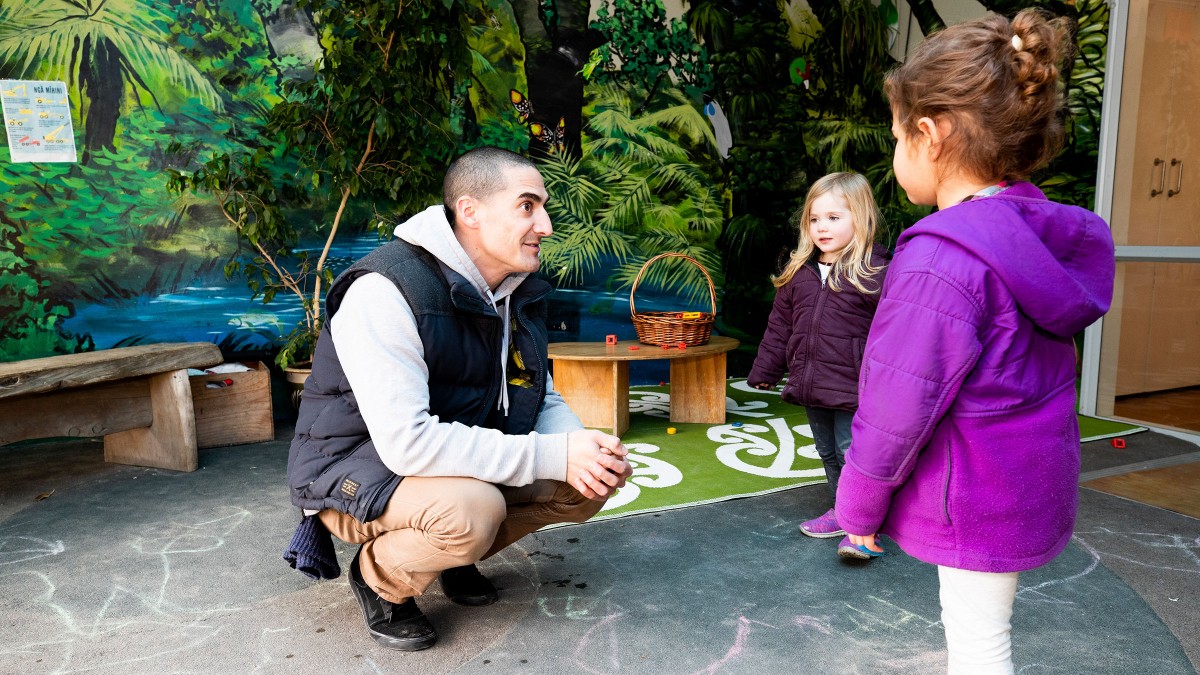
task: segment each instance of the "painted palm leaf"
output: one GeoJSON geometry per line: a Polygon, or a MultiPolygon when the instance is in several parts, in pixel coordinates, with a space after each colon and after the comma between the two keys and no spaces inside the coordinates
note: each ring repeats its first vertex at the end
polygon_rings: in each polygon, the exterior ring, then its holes
{"type": "Polygon", "coordinates": [[[78,88],[81,69],[89,66],[83,62],[83,45],[91,45],[94,51],[101,45],[110,45],[118,52],[122,74],[153,96],[152,83],[162,78],[190,96],[217,110],[223,109],[223,102],[212,84],[188,61],[168,47],[171,18],[146,0],[71,1],[67,0],[29,0],[0,8],[0,62],[13,67],[18,77],[43,77],[64,78],[78,88]]]}

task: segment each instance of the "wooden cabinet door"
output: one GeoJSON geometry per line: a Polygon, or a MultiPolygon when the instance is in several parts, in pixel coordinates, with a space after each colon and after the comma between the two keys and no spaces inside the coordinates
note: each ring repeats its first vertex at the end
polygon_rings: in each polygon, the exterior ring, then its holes
{"type": "Polygon", "coordinates": [[[1125,74],[1122,89],[1113,204],[1111,224],[1116,244],[1134,246],[1157,245],[1158,222],[1166,191],[1165,184],[1169,158],[1165,156],[1169,133],[1166,115],[1170,106],[1172,82],[1176,65],[1173,44],[1165,38],[1169,4],[1163,0],[1132,0],[1126,41],[1125,74]]]}
{"type": "Polygon", "coordinates": [[[1167,132],[1163,154],[1166,158],[1165,193],[1160,211],[1157,244],[1164,246],[1200,246],[1200,0],[1169,0],[1161,3],[1164,16],[1163,40],[1168,46],[1172,62],[1169,105],[1166,122],[1167,132]]]}

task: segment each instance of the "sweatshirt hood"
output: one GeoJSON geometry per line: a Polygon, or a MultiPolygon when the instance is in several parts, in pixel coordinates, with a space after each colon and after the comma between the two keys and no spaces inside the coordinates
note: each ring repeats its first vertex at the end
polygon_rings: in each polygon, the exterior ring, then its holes
{"type": "Polygon", "coordinates": [[[458,278],[467,281],[477,294],[488,302],[502,321],[502,343],[499,357],[501,377],[500,395],[497,405],[507,415],[509,406],[507,369],[509,348],[511,337],[511,322],[509,297],[529,274],[522,273],[508,275],[495,290],[491,289],[474,263],[460,244],[447,218],[445,207],[439,204],[430,207],[395,227],[394,232],[396,237],[428,251],[444,266],[443,271],[452,288],[459,284],[458,278]]]}
{"type": "Polygon", "coordinates": [[[490,289],[476,266],[459,243],[447,218],[444,205],[433,205],[395,227],[394,236],[424,249],[436,257],[442,264],[469,281],[482,298],[493,300],[505,299],[527,277],[527,273],[511,274],[494,290],[490,289]]]}
{"type": "Polygon", "coordinates": [[[1020,310],[1042,329],[1060,337],[1071,337],[1101,317],[1110,307],[1116,263],[1110,230],[1100,217],[1085,209],[1048,201],[1037,187],[1025,182],[1018,182],[996,195],[973,199],[938,212],[924,219],[901,235],[897,245],[897,252],[915,235],[932,236],[953,242],[987,264],[1011,291],[1020,310]]]}

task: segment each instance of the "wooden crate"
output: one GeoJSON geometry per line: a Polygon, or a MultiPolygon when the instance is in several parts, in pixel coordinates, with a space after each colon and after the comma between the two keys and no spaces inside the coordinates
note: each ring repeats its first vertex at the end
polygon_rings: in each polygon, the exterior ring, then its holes
{"type": "Polygon", "coordinates": [[[264,363],[244,363],[253,370],[245,372],[195,375],[189,378],[195,415],[197,447],[204,448],[274,440],[273,413],[271,391],[270,372],[264,363]],[[209,382],[218,383],[232,382],[219,388],[207,387],[209,382]]]}

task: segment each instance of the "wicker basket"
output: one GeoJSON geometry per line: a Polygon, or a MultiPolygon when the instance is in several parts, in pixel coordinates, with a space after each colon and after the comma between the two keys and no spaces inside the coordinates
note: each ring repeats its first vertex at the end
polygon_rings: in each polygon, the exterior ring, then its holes
{"type": "Polygon", "coordinates": [[[651,258],[643,265],[632,285],[630,296],[630,308],[632,320],[639,341],[644,344],[660,346],[675,346],[682,343],[688,346],[698,346],[707,344],[710,338],[716,311],[715,290],[711,277],[705,268],[693,258],[681,253],[664,253],[651,258]],[[671,257],[682,258],[699,268],[707,280],[712,308],[712,313],[702,312],[660,311],[637,312],[634,297],[642,276],[651,264],[661,259],[671,257]]]}

